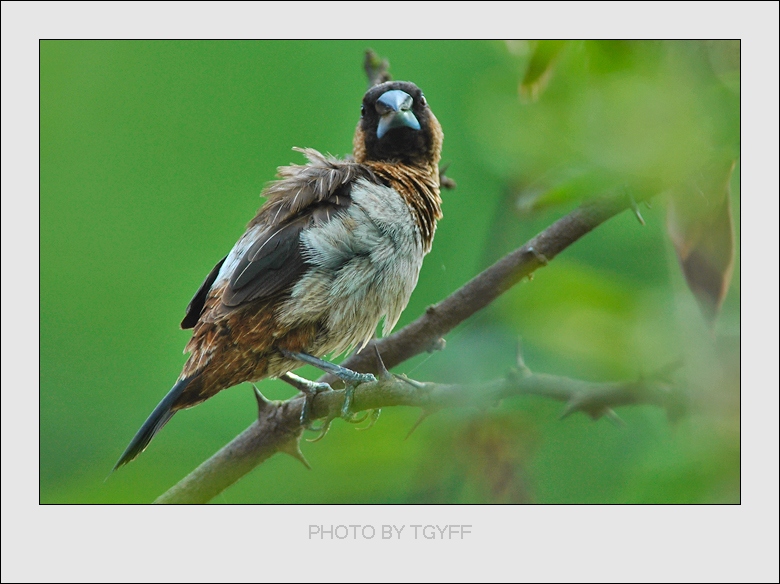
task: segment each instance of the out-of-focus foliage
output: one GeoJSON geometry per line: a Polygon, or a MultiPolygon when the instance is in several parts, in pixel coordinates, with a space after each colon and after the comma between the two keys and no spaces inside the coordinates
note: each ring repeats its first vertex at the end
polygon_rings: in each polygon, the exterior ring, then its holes
{"type": "MultiPolygon", "coordinates": [[[[607,222],[451,334],[445,351],[415,358],[396,369],[415,378],[443,382],[484,380],[501,376],[513,365],[517,337],[522,336],[526,364],[537,371],[597,380],[631,379],[682,361],[675,378],[690,396],[690,413],[674,424],[653,407],[618,408],[625,427],[576,415],[559,422],[560,404],[537,398],[512,399],[485,411],[444,411],[430,418],[407,440],[403,439],[418,413],[389,408],[368,433],[336,421],[325,441],[302,445],[313,472],[288,457],[275,457],[217,498],[215,502],[570,502],[739,502],[739,44],[730,42],[570,42],[555,44],[516,42],[376,42],[369,45],[390,62],[392,76],[420,84],[445,131],[444,159],[459,188],[444,193],[444,217],[401,326],[588,197],[606,193],[657,194],[650,208],[642,207],[644,228],[629,211],[607,222]],[[676,258],[690,241],[717,252],[720,315],[711,326],[700,311],[676,258]],[[671,195],[688,218],[667,235],[667,207],[671,195]],[[707,171],[714,161],[736,161],[730,178],[707,171]],[[729,203],[733,226],[711,209],[729,203]],[[697,185],[716,185],[697,206],[697,185]],[[726,240],[734,242],[732,266],[726,240]]],[[[188,333],[177,328],[187,302],[211,267],[231,247],[261,202],[258,196],[279,165],[302,161],[292,146],[312,147],[338,155],[348,154],[365,84],[361,63],[367,42],[62,42],[41,43],[41,501],[46,502],[147,502],[160,494],[249,424],[256,411],[250,386],[240,386],[174,418],[137,461],[102,482],[130,438],[179,373],[188,333]]],[[[264,380],[260,389],[274,400],[292,396],[289,386],[264,380]]]]}
{"type": "Polygon", "coordinates": [[[729,188],[735,161],[727,158],[721,160],[713,159],[711,163],[701,169],[696,177],[687,184],[680,185],[670,198],[668,213],[668,231],[676,250],[686,280],[707,318],[712,322],[716,317],[727,292],[733,268],[734,246],[729,188]]]}

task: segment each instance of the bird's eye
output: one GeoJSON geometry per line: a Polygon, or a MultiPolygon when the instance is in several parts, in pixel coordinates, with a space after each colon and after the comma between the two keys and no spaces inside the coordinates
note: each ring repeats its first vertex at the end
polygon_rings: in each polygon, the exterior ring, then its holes
{"type": "Polygon", "coordinates": [[[427,101],[424,95],[425,94],[421,94],[420,99],[422,106],[427,106],[427,101]]]}
{"type": "Polygon", "coordinates": [[[365,114],[366,110],[365,105],[361,105],[361,116],[362,118],[365,114]]]}

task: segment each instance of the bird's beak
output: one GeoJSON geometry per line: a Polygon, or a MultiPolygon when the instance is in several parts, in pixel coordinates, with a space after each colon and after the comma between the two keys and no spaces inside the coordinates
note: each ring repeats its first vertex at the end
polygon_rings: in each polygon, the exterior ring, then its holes
{"type": "Polygon", "coordinates": [[[380,121],[377,128],[377,138],[381,138],[388,130],[399,127],[407,127],[415,130],[419,130],[420,126],[419,122],[411,110],[413,103],[413,98],[405,92],[400,90],[391,90],[384,93],[377,101],[375,106],[377,111],[380,115],[380,121]]]}

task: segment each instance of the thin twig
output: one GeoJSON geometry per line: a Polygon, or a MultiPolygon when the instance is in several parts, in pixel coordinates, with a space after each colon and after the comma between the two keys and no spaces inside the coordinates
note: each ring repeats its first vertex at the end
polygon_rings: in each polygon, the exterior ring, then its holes
{"type": "Polygon", "coordinates": [[[370,49],[365,52],[364,64],[364,68],[367,78],[369,87],[388,81],[392,79],[389,70],[389,63],[387,59],[382,59],[377,53],[370,49]]]}

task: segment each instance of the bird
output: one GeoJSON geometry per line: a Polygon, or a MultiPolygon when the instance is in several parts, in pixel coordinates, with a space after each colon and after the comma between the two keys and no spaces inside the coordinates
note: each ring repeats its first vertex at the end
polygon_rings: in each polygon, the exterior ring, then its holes
{"type": "Polygon", "coordinates": [[[410,81],[387,81],[369,88],[362,100],[360,117],[354,134],[352,155],[340,159],[309,148],[293,148],[304,155],[308,162],[279,167],[276,179],[263,190],[265,201],[229,253],[215,265],[189,303],[180,327],[193,330],[184,352],[190,354],[177,381],[144,422],[115,465],[113,471],[135,459],[176,412],[198,405],[223,390],[242,383],[287,376],[306,363],[328,364],[320,358],[366,347],[383,318],[382,334],[387,336],[399,319],[417,283],[424,256],[431,250],[437,223],[442,217],[439,168],[444,133],[420,88],[410,81]]]}

